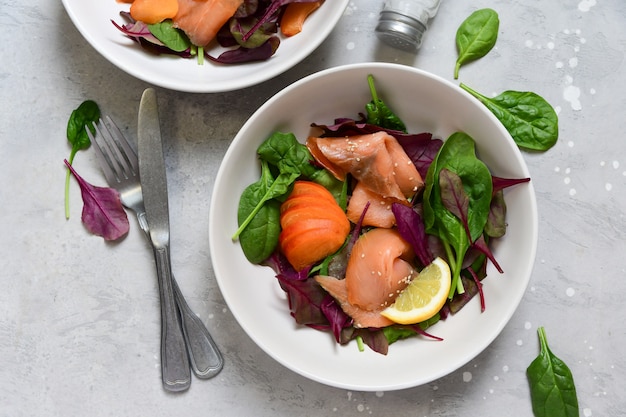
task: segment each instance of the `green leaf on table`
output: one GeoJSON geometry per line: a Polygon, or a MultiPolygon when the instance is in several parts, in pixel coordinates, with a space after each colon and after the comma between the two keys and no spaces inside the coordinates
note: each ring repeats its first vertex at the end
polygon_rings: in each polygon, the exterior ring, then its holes
{"type": "Polygon", "coordinates": [[[454,74],[454,78],[457,79],[460,67],[464,64],[482,57],[486,55],[493,47],[497,40],[499,25],[499,18],[497,12],[489,8],[474,11],[459,27],[456,34],[456,43],[458,51],[458,56],[455,67],[454,74]]]}
{"type": "Polygon", "coordinates": [[[579,417],[578,403],[574,381],[571,371],[564,362],[552,353],[548,345],[544,327],[539,327],[538,332],[540,343],[540,355],[527,367],[527,375],[530,386],[533,414],[537,417],[579,417]]]}
{"type": "MultiPolygon", "coordinates": [[[[69,161],[70,166],[72,164],[75,156],[78,151],[86,149],[90,146],[91,142],[86,130],[87,128],[95,135],[95,129],[91,123],[97,122],[100,117],[100,111],[98,106],[93,100],[87,100],[82,103],[72,112],[68,121],[66,132],[67,139],[71,146],[69,161]]],[[[70,218],[69,207],[69,194],[70,170],[68,169],[66,173],[65,190],[65,211],[66,219],[70,218]]]]}
{"type": "Polygon", "coordinates": [[[461,82],[460,87],[481,101],[500,121],[509,132],[518,147],[530,150],[545,151],[555,145],[558,139],[558,116],[555,110],[544,98],[533,92],[524,92],[508,90],[491,99],[477,92],[461,82]]]}

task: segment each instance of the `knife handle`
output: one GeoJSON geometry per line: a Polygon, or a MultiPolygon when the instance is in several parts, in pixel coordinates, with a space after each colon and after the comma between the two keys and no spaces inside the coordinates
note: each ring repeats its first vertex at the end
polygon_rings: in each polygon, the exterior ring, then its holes
{"type": "Polygon", "coordinates": [[[154,254],[156,263],[159,286],[162,325],[161,332],[161,359],[162,379],[164,387],[167,391],[178,392],[189,389],[191,378],[188,355],[173,293],[169,246],[154,247],[154,254]]]}
{"type": "Polygon", "coordinates": [[[180,290],[176,281],[172,275],[172,281],[174,293],[181,317],[181,321],[192,370],[197,377],[203,379],[208,379],[218,374],[223,369],[223,358],[217,346],[213,340],[209,332],[200,319],[190,308],[180,290]]]}

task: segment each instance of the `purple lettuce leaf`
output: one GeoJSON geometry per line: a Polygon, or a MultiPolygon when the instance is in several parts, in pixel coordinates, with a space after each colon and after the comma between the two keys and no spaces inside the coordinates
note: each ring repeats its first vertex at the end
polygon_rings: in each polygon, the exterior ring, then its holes
{"type": "Polygon", "coordinates": [[[325,301],[328,294],[314,279],[298,280],[289,279],[286,275],[278,275],[277,278],[281,287],[287,294],[289,306],[292,315],[298,324],[307,325],[319,325],[328,326],[328,321],[321,307],[325,301]]]}
{"type": "Polygon", "coordinates": [[[280,43],[280,39],[275,36],[267,40],[265,43],[258,47],[254,48],[247,48],[239,46],[238,48],[226,51],[222,53],[216,58],[205,52],[205,56],[211,61],[223,64],[237,64],[256,61],[264,61],[271,57],[276,51],[280,43]]]}
{"type": "Polygon", "coordinates": [[[120,200],[119,194],[115,189],[94,186],[87,182],[78,174],[67,160],[64,160],[65,164],[76,179],[80,187],[83,202],[82,221],[86,228],[92,233],[109,241],[113,241],[118,239],[127,234],[129,230],[129,222],[125,211],[120,200]]]}
{"type": "Polygon", "coordinates": [[[331,331],[334,336],[336,341],[339,343],[341,342],[342,334],[343,329],[351,327],[353,323],[353,319],[344,312],[334,298],[328,294],[321,304],[321,310],[329,323],[328,329],[331,331]]]}

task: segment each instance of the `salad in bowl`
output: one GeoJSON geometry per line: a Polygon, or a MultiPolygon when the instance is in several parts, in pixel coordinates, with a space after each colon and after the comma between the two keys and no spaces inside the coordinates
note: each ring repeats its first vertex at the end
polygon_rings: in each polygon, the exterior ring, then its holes
{"type": "Polygon", "coordinates": [[[315,9],[309,0],[280,0],[206,1],[174,0],[177,11],[186,10],[183,26],[189,30],[189,35],[172,19],[172,9],[160,16],[154,10],[133,15],[131,11],[136,2],[155,5],[154,9],[168,11],[168,7],[160,7],[161,2],[172,4],[169,0],[127,1],[106,0],[94,2],[79,0],[61,0],[68,15],[79,31],[95,50],[116,66],[132,76],[155,85],[178,91],[201,93],[227,92],[252,86],[271,79],[293,67],[309,55],[328,37],[343,15],[349,0],[318,1],[315,9]],[[213,29],[206,32],[193,30],[193,22],[204,22],[203,12],[222,16],[212,22],[213,29]],[[229,16],[228,4],[239,4],[236,11],[229,16]],[[207,7],[205,11],[186,6],[197,4],[207,7]],[[215,37],[208,41],[215,29],[225,18],[215,37]],[[295,5],[295,12],[289,12],[291,2],[295,5]],[[213,8],[218,8],[221,13],[213,13],[213,8]],[[281,30],[281,19],[292,16],[284,21],[281,30]],[[252,29],[260,21],[259,27],[252,29]]]}
{"type": "Polygon", "coordinates": [[[211,253],[218,283],[233,314],[252,339],[277,360],[297,372],[326,384],[362,390],[397,389],[421,384],[453,371],[474,357],[498,335],[518,305],[530,277],[536,246],[536,211],[532,184],[519,151],[505,128],[473,98],[447,81],[413,68],[390,64],[358,64],[324,71],[301,80],[276,95],[253,115],[231,144],[218,174],[211,203],[210,226],[211,253]]]}

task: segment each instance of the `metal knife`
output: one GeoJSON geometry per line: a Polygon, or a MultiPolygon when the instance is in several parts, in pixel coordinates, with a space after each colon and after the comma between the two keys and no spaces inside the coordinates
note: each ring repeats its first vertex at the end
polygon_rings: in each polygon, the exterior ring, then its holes
{"type": "Polygon", "coordinates": [[[170,259],[170,241],[168,199],[166,173],[160,130],[156,92],[152,89],[146,89],[141,98],[138,121],[138,148],[139,170],[147,221],[150,232],[150,238],[154,253],[158,278],[161,309],[161,360],[162,380],[165,390],[177,392],[187,390],[191,382],[189,359],[173,293],[172,274],[170,259]]]}

